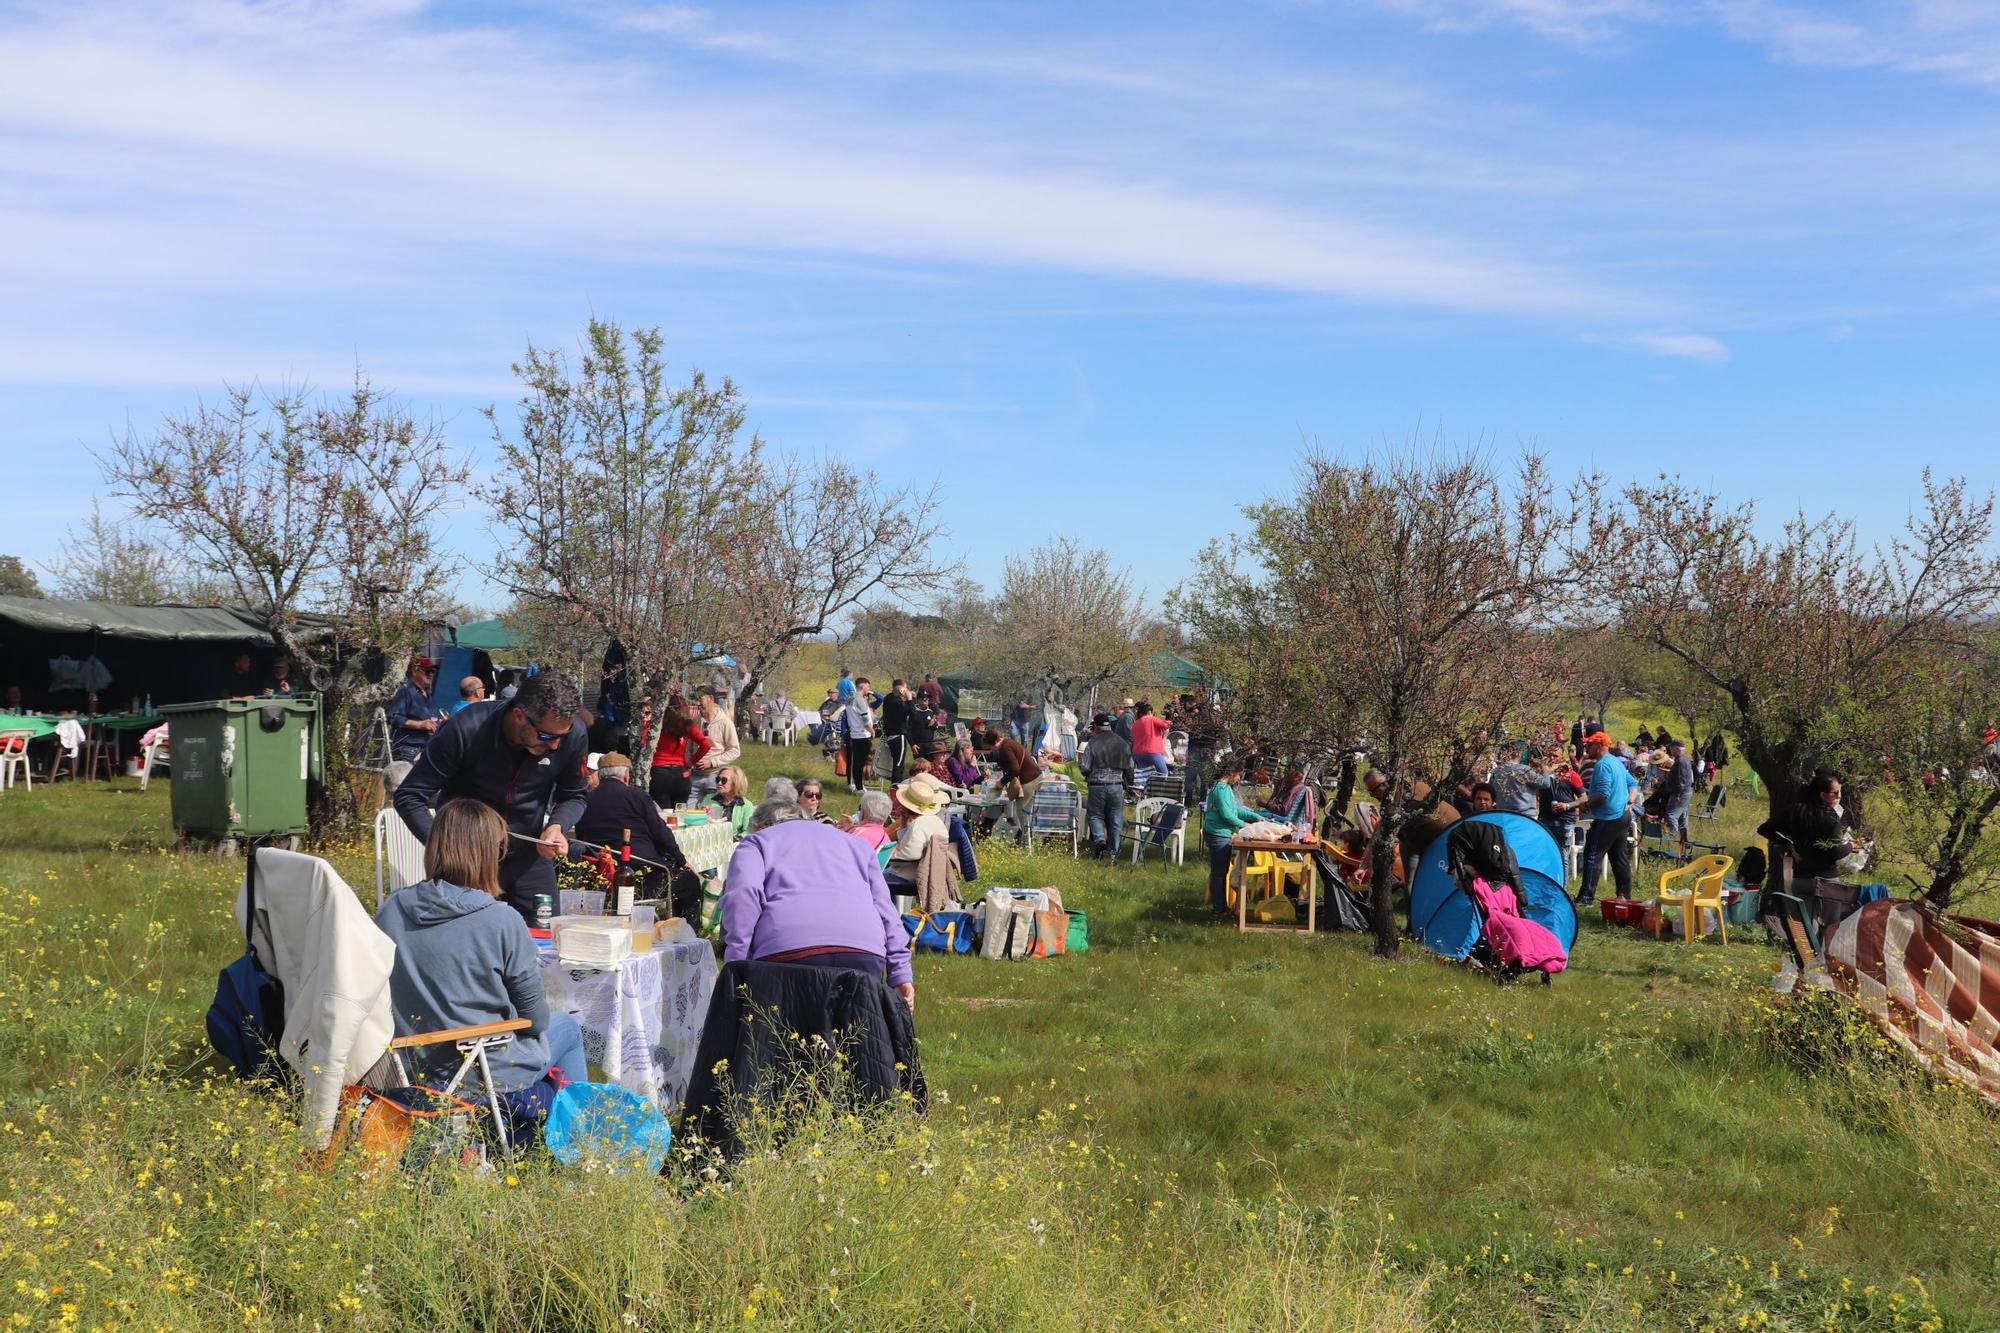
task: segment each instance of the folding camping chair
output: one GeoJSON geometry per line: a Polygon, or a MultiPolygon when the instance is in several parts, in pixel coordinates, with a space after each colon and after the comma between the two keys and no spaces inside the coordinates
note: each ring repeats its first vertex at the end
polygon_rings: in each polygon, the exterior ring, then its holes
{"type": "Polygon", "coordinates": [[[1067,838],[1071,844],[1073,857],[1080,855],[1082,805],[1079,792],[1067,782],[1048,779],[1035,792],[1030,812],[1029,849],[1033,851],[1044,837],[1067,838]]]}
{"type": "Polygon", "coordinates": [[[1726,805],[1728,784],[1727,780],[1718,778],[1710,790],[1706,802],[1700,807],[1694,810],[1693,815],[1695,819],[1714,821],[1718,816],[1718,811],[1726,805]]]}
{"type": "Polygon", "coordinates": [[[1131,840],[1133,863],[1138,864],[1146,847],[1154,847],[1171,856],[1175,865],[1184,865],[1186,809],[1180,802],[1167,797],[1142,797],[1136,805],[1135,826],[1131,840]]]}
{"type": "Polygon", "coordinates": [[[406,1087],[413,1085],[402,1052],[450,1042],[454,1043],[462,1058],[454,1075],[440,1091],[446,1097],[454,1096],[476,1065],[491,1116],[493,1133],[503,1156],[511,1156],[512,1146],[508,1115],[502,1107],[499,1091],[491,1076],[488,1051],[510,1044],[514,1034],[531,1026],[529,1018],[517,1018],[478,1025],[453,1028],[395,1038],[390,1042],[389,1053],[399,1084],[406,1087]]]}

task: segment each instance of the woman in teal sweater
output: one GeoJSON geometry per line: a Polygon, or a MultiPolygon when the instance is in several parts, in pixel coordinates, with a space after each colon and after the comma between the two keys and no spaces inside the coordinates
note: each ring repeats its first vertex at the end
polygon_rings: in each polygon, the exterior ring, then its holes
{"type": "Polygon", "coordinates": [[[1206,799],[1202,820],[1202,830],[1209,854],[1209,892],[1212,919],[1228,919],[1231,915],[1227,908],[1227,883],[1231,861],[1230,839],[1241,828],[1256,821],[1256,816],[1238,803],[1233,784],[1242,776],[1244,769],[1240,759],[1228,758],[1218,762],[1215,772],[1215,780],[1206,799]]]}

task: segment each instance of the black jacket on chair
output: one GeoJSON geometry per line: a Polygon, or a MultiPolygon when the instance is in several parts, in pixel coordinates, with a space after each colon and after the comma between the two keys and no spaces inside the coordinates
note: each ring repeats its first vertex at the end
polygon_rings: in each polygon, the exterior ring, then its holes
{"type": "Polygon", "coordinates": [[[797,963],[738,961],[724,965],[711,1000],[677,1137],[697,1137],[734,1159],[745,1149],[737,1123],[807,1084],[834,1106],[852,1108],[889,1101],[908,1091],[921,1111],[928,1102],[912,1017],[904,1001],[879,978],[848,970],[797,963]]]}

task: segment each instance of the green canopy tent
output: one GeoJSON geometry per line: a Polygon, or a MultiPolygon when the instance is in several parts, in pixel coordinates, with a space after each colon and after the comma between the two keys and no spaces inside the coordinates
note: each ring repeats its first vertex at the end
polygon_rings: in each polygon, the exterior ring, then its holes
{"type": "Polygon", "coordinates": [[[453,641],[457,647],[483,651],[495,656],[520,650],[523,646],[501,619],[488,619],[468,623],[457,627],[453,633],[453,641]]]}
{"type": "Polygon", "coordinates": [[[1154,654],[1146,663],[1142,673],[1147,680],[1178,690],[1191,690],[1205,683],[1207,678],[1204,670],[1200,665],[1170,651],[1163,650],[1154,654]]]}

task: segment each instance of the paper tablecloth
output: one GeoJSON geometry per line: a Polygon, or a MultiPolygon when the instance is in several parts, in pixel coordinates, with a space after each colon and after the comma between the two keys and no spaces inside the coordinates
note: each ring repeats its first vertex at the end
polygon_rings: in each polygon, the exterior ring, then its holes
{"type": "Polygon", "coordinates": [[[565,966],[550,948],[539,951],[543,981],[551,1007],[571,1014],[581,1029],[586,1057],[603,1079],[653,1099],[670,1116],[684,1100],[718,970],[712,945],[704,939],[654,947],[650,952],[633,954],[610,970],[565,966]]]}

